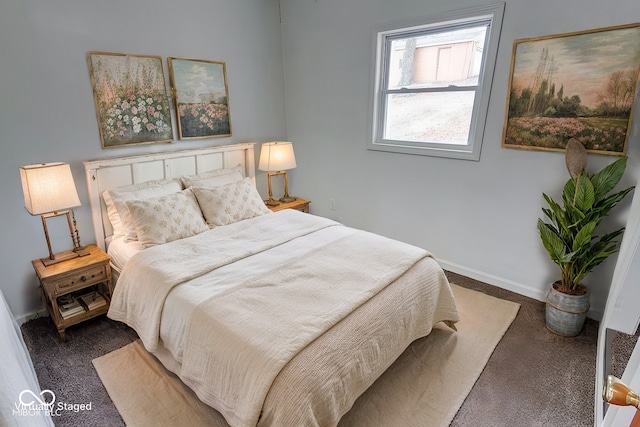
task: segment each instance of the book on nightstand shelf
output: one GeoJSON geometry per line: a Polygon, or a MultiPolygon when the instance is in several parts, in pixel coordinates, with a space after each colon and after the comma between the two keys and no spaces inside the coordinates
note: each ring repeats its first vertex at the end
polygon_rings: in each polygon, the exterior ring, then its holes
{"type": "Polygon", "coordinates": [[[76,315],[84,313],[85,311],[84,307],[75,299],[70,302],[66,303],[59,306],[59,310],[61,315],[63,319],[67,319],[76,315]]]}
{"type": "Polygon", "coordinates": [[[95,291],[90,292],[79,297],[89,310],[97,309],[106,305],[107,303],[103,296],[99,293],[95,291]]]}

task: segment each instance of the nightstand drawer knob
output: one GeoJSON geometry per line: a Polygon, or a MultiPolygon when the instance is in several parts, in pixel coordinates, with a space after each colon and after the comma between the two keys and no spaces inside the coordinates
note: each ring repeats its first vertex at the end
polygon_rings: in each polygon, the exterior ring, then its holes
{"type": "Polygon", "coordinates": [[[87,280],[86,276],[82,275],[84,276],[81,276],[80,280],[83,282],[86,282],[87,280]]]}

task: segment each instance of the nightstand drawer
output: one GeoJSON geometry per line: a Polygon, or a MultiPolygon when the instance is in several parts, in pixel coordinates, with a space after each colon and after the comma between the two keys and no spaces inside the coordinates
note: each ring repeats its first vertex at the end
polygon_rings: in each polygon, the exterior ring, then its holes
{"type": "Polygon", "coordinates": [[[70,292],[76,289],[81,289],[90,285],[106,281],[108,278],[107,267],[105,265],[86,269],[81,272],[60,277],[55,280],[54,287],[55,285],[54,295],[57,295],[70,292]]]}

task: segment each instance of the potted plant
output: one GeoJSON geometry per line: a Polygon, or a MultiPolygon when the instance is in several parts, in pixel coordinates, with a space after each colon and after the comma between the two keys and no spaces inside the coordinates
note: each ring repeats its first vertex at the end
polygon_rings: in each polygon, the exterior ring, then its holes
{"type": "Polygon", "coordinates": [[[622,235],[624,227],[599,237],[595,235],[596,229],[601,222],[609,213],[634,187],[610,194],[622,177],[626,168],[627,158],[623,157],[610,164],[599,172],[591,176],[586,173],[587,154],[583,144],[572,138],[567,145],[565,156],[570,178],[565,184],[562,195],[562,204],[556,203],[550,196],[542,194],[549,207],[541,209],[549,222],[538,219],[538,228],[542,242],[554,263],[560,268],[562,278],[551,286],[546,302],[546,324],[548,329],[557,334],[567,336],[575,336],[581,332],[589,308],[590,292],[581,282],[593,269],[618,250],[618,237],[622,235]]]}

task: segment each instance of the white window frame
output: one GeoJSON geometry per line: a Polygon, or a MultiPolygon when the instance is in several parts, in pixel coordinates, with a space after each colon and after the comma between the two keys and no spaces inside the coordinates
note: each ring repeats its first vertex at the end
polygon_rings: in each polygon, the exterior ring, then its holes
{"type": "MultiPolygon", "coordinates": [[[[470,160],[479,160],[499,42],[505,3],[494,4],[445,13],[406,22],[383,25],[374,29],[372,77],[373,94],[371,98],[370,135],[367,148],[372,150],[470,160]],[[390,46],[389,40],[405,34],[409,35],[415,32],[445,30],[450,27],[488,22],[483,61],[478,80],[471,121],[468,143],[463,145],[383,139],[385,125],[387,93],[442,91],[443,88],[411,90],[405,88],[394,90],[387,89],[386,81],[389,68],[387,46],[390,46]]],[[[455,90],[455,88],[444,88],[446,90],[455,90]]]]}

